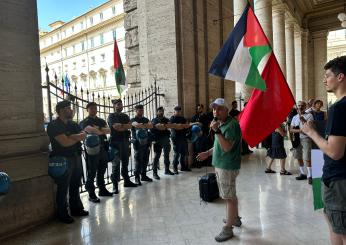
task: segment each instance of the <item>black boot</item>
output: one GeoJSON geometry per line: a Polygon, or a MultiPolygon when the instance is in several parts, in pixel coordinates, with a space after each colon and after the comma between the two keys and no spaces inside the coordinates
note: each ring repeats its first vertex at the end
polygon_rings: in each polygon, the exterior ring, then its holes
{"type": "Polygon", "coordinates": [[[173,175],[175,174],[168,169],[165,170],[165,175],[173,175]]]}
{"type": "Polygon", "coordinates": [[[150,182],[154,181],[146,175],[142,175],[141,178],[142,181],[150,182]]]}
{"type": "Polygon", "coordinates": [[[109,192],[105,187],[99,187],[99,196],[110,196],[108,197],[113,196],[113,193],[109,192]]]}
{"type": "Polygon", "coordinates": [[[178,169],[178,167],[176,166],[174,166],[173,173],[177,175],[179,174],[178,169]]]}
{"type": "Polygon", "coordinates": [[[157,172],[157,169],[153,169],[153,178],[156,180],[160,180],[160,178],[157,172]]]}
{"type": "Polygon", "coordinates": [[[124,187],[137,187],[138,185],[130,181],[130,179],[126,180],[124,180],[124,187]]]}
{"type": "Polygon", "coordinates": [[[90,191],[89,194],[89,201],[93,202],[94,203],[100,203],[100,200],[96,195],[94,191],[90,191]]]}
{"type": "Polygon", "coordinates": [[[118,194],[119,192],[118,187],[118,183],[113,183],[113,194],[118,194]]]}
{"type": "Polygon", "coordinates": [[[135,176],[135,184],[138,184],[136,185],[141,186],[141,183],[139,175],[135,176]]]}

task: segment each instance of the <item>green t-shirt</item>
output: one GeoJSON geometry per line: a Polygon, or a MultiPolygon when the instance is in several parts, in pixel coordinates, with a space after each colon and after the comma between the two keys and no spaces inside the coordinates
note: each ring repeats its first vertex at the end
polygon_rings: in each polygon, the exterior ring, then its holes
{"type": "Polygon", "coordinates": [[[241,157],[241,132],[239,124],[235,119],[227,118],[226,122],[220,126],[221,131],[223,136],[228,140],[234,142],[234,144],[230,151],[226,152],[222,149],[217,136],[215,135],[213,150],[212,161],[213,166],[221,169],[232,170],[236,170],[240,169],[241,157]]]}

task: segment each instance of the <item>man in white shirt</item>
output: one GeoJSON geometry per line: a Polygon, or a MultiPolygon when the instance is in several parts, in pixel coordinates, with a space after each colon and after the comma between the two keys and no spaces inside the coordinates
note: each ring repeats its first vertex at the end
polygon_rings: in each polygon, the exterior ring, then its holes
{"type": "Polygon", "coordinates": [[[301,130],[303,124],[303,120],[308,121],[313,121],[313,115],[310,113],[306,113],[306,103],[303,101],[298,101],[298,115],[294,116],[291,123],[290,130],[293,133],[299,133],[300,143],[298,147],[294,151],[294,157],[298,160],[300,173],[296,178],[296,180],[303,180],[308,179],[308,183],[312,185],[311,166],[311,152],[312,142],[310,138],[305,134],[301,130]],[[304,169],[304,162],[307,167],[307,175],[305,174],[304,169]],[[305,118],[302,120],[301,117],[305,118]]]}

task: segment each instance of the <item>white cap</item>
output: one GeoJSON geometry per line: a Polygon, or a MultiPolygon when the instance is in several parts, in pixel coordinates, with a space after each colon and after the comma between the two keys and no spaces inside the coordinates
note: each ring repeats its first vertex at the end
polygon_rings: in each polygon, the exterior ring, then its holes
{"type": "Polygon", "coordinates": [[[222,106],[227,108],[228,109],[229,109],[229,105],[228,104],[224,98],[216,98],[218,99],[214,99],[216,100],[210,104],[210,108],[214,108],[216,106],[222,106]]]}

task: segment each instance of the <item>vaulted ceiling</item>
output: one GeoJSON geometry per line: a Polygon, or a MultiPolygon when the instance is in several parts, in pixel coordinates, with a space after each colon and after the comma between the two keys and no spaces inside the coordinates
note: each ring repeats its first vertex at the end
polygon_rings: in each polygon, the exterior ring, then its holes
{"type": "Polygon", "coordinates": [[[282,0],[282,2],[286,3],[289,7],[293,16],[299,21],[303,28],[307,28],[312,31],[327,30],[333,30],[341,28],[341,24],[337,17],[339,13],[344,11],[344,0],[282,0]]]}

